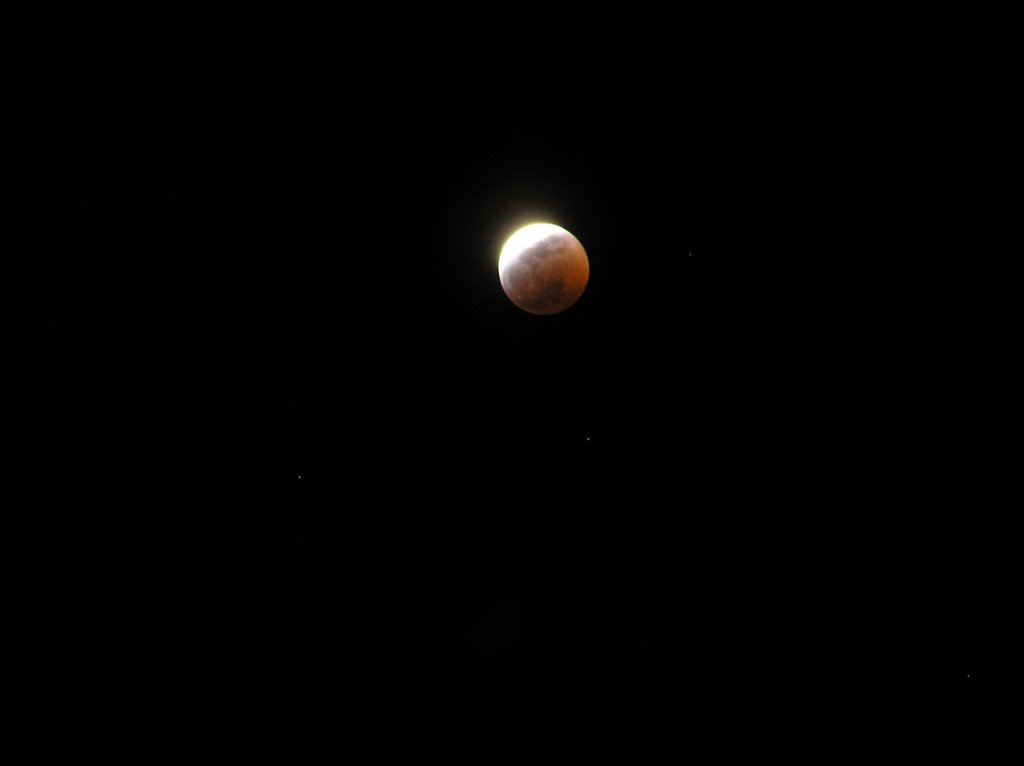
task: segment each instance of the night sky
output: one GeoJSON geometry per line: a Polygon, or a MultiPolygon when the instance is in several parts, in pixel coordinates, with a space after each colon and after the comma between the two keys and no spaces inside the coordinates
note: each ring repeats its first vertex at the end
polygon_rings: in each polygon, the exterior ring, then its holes
{"type": "Polygon", "coordinates": [[[31,319],[35,363],[26,395],[36,423],[24,449],[32,497],[14,523],[18,549],[38,564],[23,576],[50,625],[40,638],[68,686],[194,705],[213,699],[373,700],[544,699],[603,694],[692,705],[738,693],[855,689],[884,698],[895,686],[964,692],[985,666],[977,506],[982,502],[986,443],[973,434],[992,406],[968,395],[986,350],[965,321],[972,283],[957,268],[958,219],[950,198],[953,68],[936,38],[918,27],[829,21],[797,26],[693,24],[671,4],[563,11],[515,4],[482,12],[320,9],[301,18],[167,19],[112,24],[96,19],[61,33],[74,43],[38,64],[49,79],[44,161],[52,181],[38,272],[46,287],[31,319]],[[548,318],[521,312],[502,293],[495,266],[504,236],[530,220],[554,221],[577,236],[590,255],[590,284],[573,308],[548,318]]]}

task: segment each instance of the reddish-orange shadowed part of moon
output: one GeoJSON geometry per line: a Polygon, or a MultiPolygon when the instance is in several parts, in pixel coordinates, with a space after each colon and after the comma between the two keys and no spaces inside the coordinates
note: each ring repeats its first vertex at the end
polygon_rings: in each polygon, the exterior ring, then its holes
{"type": "Polygon", "coordinates": [[[589,277],[589,263],[585,250],[575,236],[560,226],[548,223],[534,223],[517,230],[506,242],[499,257],[498,270],[502,288],[509,299],[519,308],[532,314],[549,315],[564,311],[575,303],[583,293],[589,277]]]}

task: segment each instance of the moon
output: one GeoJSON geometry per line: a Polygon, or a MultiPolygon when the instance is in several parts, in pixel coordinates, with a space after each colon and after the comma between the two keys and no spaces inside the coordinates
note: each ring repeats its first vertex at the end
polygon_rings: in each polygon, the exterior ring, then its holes
{"type": "Polygon", "coordinates": [[[506,241],[499,256],[498,269],[501,286],[506,295],[517,307],[532,314],[549,315],[561,312],[573,305],[583,293],[589,277],[589,261],[583,246],[568,230],[551,223],[533,223],[519,229],[506,241]]]}

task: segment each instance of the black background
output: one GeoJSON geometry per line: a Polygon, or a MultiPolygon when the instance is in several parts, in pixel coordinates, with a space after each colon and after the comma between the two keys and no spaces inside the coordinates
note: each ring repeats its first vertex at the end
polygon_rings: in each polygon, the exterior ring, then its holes
{"type": "Polygon", "coordinates": [[[35,418],[24,476],[34,485],[15,546],[32,561],[23,581],[49,594],[31,604],[54,625],[38,642],[70,688],[218,706],[223,699],[341,705],[350,700],[560,699],[598,695],[699,704],[709,696],[855,689],[883,697],[895,686],[963,691],[983,667],[979,522],[986,443],[974,433],[992,405],[971,395],[986,348],[970,332],[977,303],[958,261],[960,211],[951,199],[956,153],[956,60],[943,31],[882,21],[820,19],[802,26],[696,24],[667,3],[621,10],[492,7],[485,13],[448,10],[311,11],[305,17],[82,20],[40,65],[53,86],[44,96],[52,202],[37,262],[47,287],[32,321],[37,378],[26,393],[35,418]],[[541,318],[518,311],[500,291],[496,252],[515,225],[539,218],[565,225],[588,249],[592,278],[581,300],[564,314],[541,318]]]}

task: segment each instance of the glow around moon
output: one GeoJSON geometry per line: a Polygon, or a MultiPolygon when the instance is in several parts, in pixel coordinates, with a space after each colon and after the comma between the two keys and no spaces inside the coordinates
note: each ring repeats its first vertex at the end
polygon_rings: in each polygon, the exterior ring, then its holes
{"type": "Polygon", "coordinates": [[[572,234],[560,226],[549,223],[533,223],[518,230],[507,240],[500,253],[498,267],[501,286],[508,298],[517,306],[527,312],[540,315],[548,315],[561,312],[573,305],[583,293],[589,277],[589,262],[583,246],[572,234]]]}

